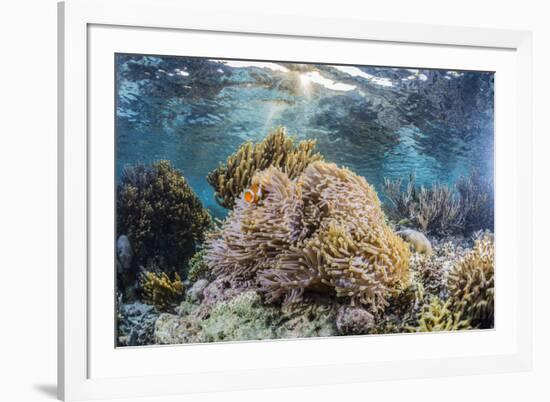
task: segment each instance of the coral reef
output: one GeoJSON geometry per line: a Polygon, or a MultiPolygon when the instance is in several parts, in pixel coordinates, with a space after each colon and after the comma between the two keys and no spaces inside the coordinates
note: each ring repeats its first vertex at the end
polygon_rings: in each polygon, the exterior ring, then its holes
{"type": "Polygon", "coordinates": [[[460,311],[462,315],[470,320],[473,326],[480,328],[492,328],[494,324],[494,244],[492,236],[486,235],[475,241],[473,249],[451,270],[448,280],[449,299],[451,303],[451,307],[456,311],[460,311]]]}
{"type": "Polygon", "coordinates": [[[386,222],[375,190],[364,179],[345,168],[340,168],[333,164],[318,161],[311,163],[294,181],[280,169],[273,166],[255,175],[250,184],[259,183],[264,190],[263,198],[253,205],[240,199],[220,230],[207,239],[205,260],[212,271],[218,276],[239,276],[256,280],[267,301],[283,301],[284,305],[299,301],[306,290],[335,294],[339,298],[346,298],[353,305],[364,305],[371,313],[383,310],[387,304],[387,298],[408,285],[409,273],[408,267],[410,254],[407,244],[393,232],[386,222]]]}
{"type": "Polygon", "coordinates": [[[344,335],[355,335],[368,334],[375,326],[374,316],[364,309],[359,307],[343,306],[337,311],[336,324],[339,334],[344,335]]]}
{"type": "Polygon", "coordinates": [[[209,283],[206,279],[200,279],[195,282],[192,285],[187,291],[186,293],[189,299],[194,302],[200,302],[204,297],[204,291],[206,287],[207,287],[209,283]]]}
{"type": "Polygon", "coordinates": [[[185,261],[194,253],[197,243],[203,240],[205,230],[211,226],[210,216],[178,170],[172,167],[168,161],[160,161],[150,165],[138,165],[124,170],[118,189],[117,200],[117,232],[126,234],[132,245],[137,266],[146,266],[153,258],[165,270],[180,270],[185,261]]]}
{"type": "Polygon", "coordinates": [[[188,262],[187,273],[187,279],[192,282],[194,282],[200,279],[213,279],[211,273],[208,269],[208,267],[204,259],[206,252],[204,249],[196,252],[191,258],[188,262]]]}
{"type": "Polygon", "coordinates": [[[435,242],[433,246],[433,253],[429,255],[417,253],[413,253],[410,260],[410,268],[416,281],[422,285],[424,292],[426,296],[436,296],[445,299],[448,297],[447,284],[447,278],[449,273],[465,254],[465,249],[461,244],[461,239],[456,237],[451,240],[435,242]]]}
{"type": "Polygon", "coordinates": [[[276,337],[270,324],[275,311],[262,308],[260,296],[254,292],[251,291],[242,293],[233,299],[216,304],[210,312],[209,317],[200,323],[201,329],[198,335],[199,342],[213,342],[238,339],[243,340],[268,339],[276,337]]]}
{"type": "Polygon", "coordinates": [[[204,303],[197,305],[184,301],[178,310],[179,314],[161,314],[155,325],[155,342],[162,344],[172,344],[194,342],[210,342],[308,337],[329,336],[336,335],[334,312],[333,306],[313,303],[298,303],[289,311],[282,313],[281,309],[263,304],[260,296],[257,292],[248,290],[209,306],[204,303]]]}
{"type": "Polygon", "coordinates": [[[425,305],[419,316],[418,323],[417,332],[424,332],[447,331],[471,329],[470,322],[466,319],[464,319],[460,311],[457,312],[452,309],[449,302],[444,302],[437,297],[433,297],[429,304],[425,305]]]}
{"type": "Polygon", "coordinates": [[[415,175],[411,174],[408,182],[404,191],[401,190],[402,186],[402,179],[391,180],[386,177],[384,181],[384,192],[390,202],[386,207],[386,211],[394,220],[399,221],[405,220],[409,223],[419,228],[425,233],[448,234],[456,231],[460,210],[460,205],[452,191],[452,189],[447,186],[435,183],[429,188],[422,186],[418,189],[415,184],[415,175]]]}
{"type": "Polygon", "coordinates": [[[165,311],[175,306],[182,300],[184,292],[184,286],[178,273],[174,273],[174,278],[172,281],[165,272],[159,273],[148,271],[143,271],[141,279],[141,285],[143,292],[143,299],[146,303],[154,306],[159,311],[165,311]]]}
{"type": "MultiPolygon", "coordinates": [[[[119,331],[119,345],[132,345],[149,343],[168,344],[290,338],[342,335],[385,334],[395,333],[462,330],[481,326],[479,322],[471,322],[466,309],[454,301],[447,288],[449,274],[474,252],[470,247],[471,240],[460,236],[454,236],[439,240],[432,237],[433,254],[429,256],[415,252],[410,255],[410,283],[387,296],[387,307],[383,310],[373,311],[366,306],[351,306],[346,298],[335,297],[337,293],[305,292],[300,300],[282,307],[272,303],[266,303],[257,275],[224,275],[210,279],[201,278],[188,284],[188,288],[180,298],[179,305],[159,315],[157,309],[149,305],[131,304],[121,305],[119,316],[122,324],[119,331]]],[[[482,241],[488,242],[493,238],[489,232],[476,234],[476,245],[482,241]]],[[[331,290],[327,287],[319,290],[331,290]]]]}
{"type": "Polygon", "coordinates": [[[157,311],[152,306],[138,302],[127,304],[122,303],[122,298],[119,296],[117,304],[117,346],[133,346],[148,345],[154,343],[154,331],[155,323],[159,315],[157,311]]]}
{"type": "Polygon", "coordinates": [[[456,186],[459,195],[461,215],[461,225],[464,229],[465,233],[471,233],[475,231],[488,229],[492,231],[494,227],[494,193],[492,181],[485,178],[476,171],[473,171],[469,177],[462,177],[457,181],[456,186]]]}
{"type": "Polygon", "coordinates": [[[255,144],[248,142],[244,143],[234,154],[228,157],[225,164],[221,164],[213,171],[208,174],[207,181],[215,190],[216,201],[222,206],[231,209],[235,206],[235,201],[250,184],[254,174],[271,166],[278,167],[291,179],[297,177],[309,164],[323,158],[319,153],[314,153],[315,141],[311,140],[302,141],[295,145],[293,139],[287,136],[284,128],[278,128],[267,136],[262,142],[255,144]]]}
{"type": "Polygon", "coordinates": [[[384,207],[389,216],[396,222],[401,222],[412,225],[426,233],[445,235],[456,233],[469,234],[477,230],[489,229],[493,230],[494,221],[493,188],[492,182],[473,171],[469,177],[461,177],[453,188],[435,183],[429,188],[423,186],[417,187],[415,183],[415,175],[411,174],[404,190],[402,178],[391,180],[385,177],[384,184],[384,193],[389,201],[384,207]]]}

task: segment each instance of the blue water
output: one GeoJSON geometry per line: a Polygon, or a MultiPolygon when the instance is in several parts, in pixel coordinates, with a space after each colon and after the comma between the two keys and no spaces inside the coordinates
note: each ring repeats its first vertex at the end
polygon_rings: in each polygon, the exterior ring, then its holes
{"type": "Polygon", "coordinates": [[[259,141],[274,127],[283,126],[298,140],[313,138],[317,140],[317,148],[327,160],[346,166],[364,177],[380,191],[384,177],[397,178],[415,171],[418,183],[429,185],[433,182],[453,184],[460,175],[468,175],[473,169],[491,178],[493,173],[494,74],[489,72],[455,71],[359,66],[340,66],[270,62],[251,62],[181,57],[128,55],[118,54],[116,58],[116,95],[117,173],[119,177],[124,166],[167,159],[180,169],[205,206],[216,216],[221,217],[227,212],[215,203],[213,190],[206,181],[206,175],[238,148],[246,140],[259,141]]]}

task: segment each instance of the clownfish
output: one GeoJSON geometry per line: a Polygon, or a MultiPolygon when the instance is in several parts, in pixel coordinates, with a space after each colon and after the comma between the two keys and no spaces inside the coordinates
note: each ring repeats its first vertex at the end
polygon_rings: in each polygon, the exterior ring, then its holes
{"type": "Polygon", "coordinates": [[[256,183],[254,183],[249,188],[244,191],[243,196],[244,201],[250,204],[254,203],[255,205],[261,199],[262,195],[262,189],[260,184],[256,183]]]}

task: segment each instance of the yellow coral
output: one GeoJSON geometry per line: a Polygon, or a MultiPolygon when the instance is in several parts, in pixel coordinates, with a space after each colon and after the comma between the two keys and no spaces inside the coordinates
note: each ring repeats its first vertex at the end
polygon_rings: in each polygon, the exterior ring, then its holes
{"type": "Polygon", "coordinates": [[[494,317],[494,243],[491,236],[485,236],[476,241],[473,248],[452,270],[449,275],[448,282],[448,287],[450,295],[450,301],[454,309],[462,312],[464,316],[471,320],[472,324],[482,328],[488,328],[493,327],[494,317]]]}
{"type": "Polygon", "coordinates": [[[253,181],[261,184],[264,191],[263,198],[256,204],[249,204],[242,200],[237,201],[235,207],[219,232],[213,235],[207,242],[205,261],[218,275],[239,275],[256,277],[268,301],[282,300],[287,303],[298,301],[305,290],[328,291],[367,307],[373,312],[385,309],[388,296],[407,286],[409,278],[408,268],[410,253],[408,247],[387,225],[375,190],[363,178],[344,168],[340,168],[333,164],[318,161],[311,164],[294,180],[278,168],[272,167],[255,175],[253,181]]]}
{"type": "Polygon", "coordinates": [[[142,275],[141,284],[143,291],[143,298],[146,303],[153,305],[160,311],[164,311],[178,304],[182,299],[184,291],[184,286],[180,277],[176,272],[175,275],[174,280],[171,280],[167,274],[163,272],[159,274],[151,271],[146,271],[142,275]]]}
{"type": "Polygon", "coordinates": [[[453,311],[449,301],[445,302],[441,301],[438,297],[433,297],[428,305],[424,306],[424,307],[420,314],[418,322],[418,327],[417,331],[422,332],[449,331],[471,329],[470,322],[462,317],[461,312],[453,311]]]}
{"type": "Polygon", "coordinates": [[[315,140],[300,141],[295,147],[293,140],[287,136],[284,128],[278,128],[266,137],[262,142],[255,144],[247,142],[240,146],[238,150],[227,159],[226,164],[221,164],[213,171],[208,174],[207,179],[208,183],[214,187],[216,199],[219,204],[227,208],[233,208],[236,198],[240,196],[243,190],[248,187],[254,174],[271,166],[279,167],[291,179],[297,177],[311,162],[323,159],[319,153],[314,153],[315,140]]]}

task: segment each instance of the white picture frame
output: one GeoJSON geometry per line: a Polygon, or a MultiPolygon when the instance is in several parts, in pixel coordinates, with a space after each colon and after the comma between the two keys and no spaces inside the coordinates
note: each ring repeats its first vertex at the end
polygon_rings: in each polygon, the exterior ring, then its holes
{"type": "MultiPolygon", "coordinates": [[[[346,20],[325,20],[293,16],[227,14],[219,15],[186,9],[183,2],[176,0],[69,0],[59,4],[59,234],[58,390],[60,398],[66,400],[158,396],[172,394],[335,383],[530,370],[532,362],[531,303],[532,184],[531,157],[532,36],[530,32],[487,29],[346,20]],[[113,320],[103,313],[111,311],[114,297],[107,296],[102,304],[95,295],[111,289],[92,267],[101,256],[89,245],[97,236],[107,238],[100,229],[112,221],[112,212],[98,207],[101,201],[94,183],[113,172],[108,161],[102,169],[97,162],[112,159],[107,143],[113,143],[110,133],[103,138],[96,131],[109,132],[108,112],[113,113],[103,93],[112,93],[109,74],[101,73],[113,51],[130,50],[175,54],[184,35],[195,35],[209,55],[207,35],[215,41],[239,41],[240,48],[226,51],[245,59],[249,51],[260,57],[270,51],[274,58],[292,59],[291,43],[308,40],[312,47],[333,46],[328,61],[341,62],[354,46],[370,46],[375,56],[391,65],[403,64],[414,52],[416,60],[433,67],[494,66],[501,79],[496,89],[495,116],[496,206],[497,267],[506,266],[506,274],[497,277],[497,313],[495,330],[482,333],[474,331],[432,335],[364,337],[241,343],[225,345],[193,345],[121,350],[102,340],[113,320]],[[422,345],[437,345],[446,351],[454,342],[457,346],[454,353],[428,354],[422,345]],[[395,350],[415,348],[416,352],[399,358],[383,351],[391,348],[395,350]],[[375,358],[355,351],[369,348],[383,352],[375,358]],[[193,369],[180,369],[181,361],[194,362],[193,369]],[[223,356],[225,361],[215,362],[212,356],[223,356]],[[106,217],[100,224],[95,221],[98,215],[106,217]],[[494,348],[473,347],[492,343],[494,348]],[[384,48],[401,50],[390,53],[384,48]]],[[[314,61],[322,56],[304,50],[299,55],[314,61]]]]}

